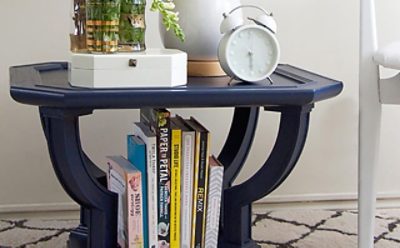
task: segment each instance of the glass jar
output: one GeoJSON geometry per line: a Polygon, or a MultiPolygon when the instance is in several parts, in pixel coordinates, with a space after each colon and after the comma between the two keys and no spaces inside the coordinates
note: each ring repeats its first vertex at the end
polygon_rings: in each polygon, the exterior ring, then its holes
{"type": "Polygon", "coordinates": [[[121,0],[86,0],[86,36],[87,48],[89,52],[94,53],[114,53],[118,51],[120,10],[121,4],[121,0]]]}
{"type": "Polygon", "coordinates": [[[85,0],[71,0],[71,4],[72,8],[71,13],[71,18],[72,24],[71,22],[70,43],[70,50],[73,52],[85,52],[86,50],[86,7],[85,0]]]}
{"type": "Polygon", "coordinates": [[[146,0],[121,0],[121,15],[119,27],[119,35],[120,39],[119,44],[119,51],[123,52],[142,51],[146,50],[145,41],[145,32],[146,28],[145,21],[145,16],[146,0]]]}

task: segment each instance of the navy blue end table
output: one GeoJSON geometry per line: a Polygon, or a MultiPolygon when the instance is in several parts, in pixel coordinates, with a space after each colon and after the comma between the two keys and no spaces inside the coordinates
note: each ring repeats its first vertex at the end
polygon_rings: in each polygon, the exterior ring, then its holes
{"type": "Polygon", "coordinates": [[[220,248],[247,248],[260,247],[251,239],[251,204],[269,194],[285,180],[294,167],[302,151],[308,131],[310,114],[315,102],[334,97],[342,91],[343,83],[288,65],[280,65],[271,77],[273,84],[267,82],[253,83],[237,82],[228,86],[230,79],[226,77],[204,78],[188,78],[188,86],[171,88],[94,89],[73,87],[68,83],[68,64],[64,62],[40,64],[10,67],[10,90],[12,98],[20,103],[39,106],[40,115],[52,163],[58,179],[69,196],[81,206],[81,221],[79,226],[70,233],[69,247],[112,248],[117,247],[117,195],[107,190],[105,173],[96,166],[82,149],[79,134],[79,117],[90,114],[97,109],[137,109],[143,107],[187,108],[194,107],[234,107],[234,114],[228,137],[218,158],[225,167],[224,186],[221,221],[220,248]],[[250,179],[238,185],[233,184],[249,153],[256,129],[260,108],[281,113],[279,131],[273,150],[264,164],[250,179]]]}

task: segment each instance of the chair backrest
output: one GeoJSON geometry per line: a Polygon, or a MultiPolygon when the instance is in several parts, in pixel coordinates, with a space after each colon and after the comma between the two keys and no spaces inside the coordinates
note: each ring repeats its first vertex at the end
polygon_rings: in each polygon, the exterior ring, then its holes
{"type": "Polygon", "coordinates": [[[370,58],[377,49],[378,43],[377,45],[376,29],[376,25],[375,0],[360,0],[360,44],[361,57],[368,56],[370,58]]]}
{"type": "Polygon", "coordinates": [[[373,58],[374,53],[377,51],[378,47],[376,25],[375,0],[360,0],[360,36],[359,71],[360,93],[360,104],[363,104],[363,100],[368,101],[379,102],[378,84],[379,82],[379,67],[374,63],[373,58]]]}

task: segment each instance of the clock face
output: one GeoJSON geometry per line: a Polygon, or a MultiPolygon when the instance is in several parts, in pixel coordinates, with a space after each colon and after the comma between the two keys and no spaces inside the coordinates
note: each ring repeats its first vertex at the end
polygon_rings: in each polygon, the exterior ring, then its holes
{"type": "Polygon", "coordinates": [[[274,35],[266,29],[256,25],[254,25],[240,28],[233,33],[228,42],[226,49],[226,56],[227,62],[232,72],[238,77],[243,80],[253,82],[262,80],[269,76],[276,68],[279,58],[279,45],[274,35]]]}

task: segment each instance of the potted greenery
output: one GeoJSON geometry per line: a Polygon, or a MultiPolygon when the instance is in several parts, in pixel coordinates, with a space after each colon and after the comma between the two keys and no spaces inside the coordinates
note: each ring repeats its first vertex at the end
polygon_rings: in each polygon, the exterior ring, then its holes
{"type": "MultiPolygon", "coordinates": [[[[146,27],[145,22],[145,8],[146,4],[145,0],[121,0],[121,15],[119,29],[119,34],[120,42],[119,51],[140,51],[145,50],[145,31],[146,27]]],[[[172,1],[158,0],[152,0],[151,11],[158,11],[161,15],[166,30],[173,30],[173,31],[180,41],[184,41],[184,33],[178,23],[179,20],[178,13],[174,12],[175,5],[172,1]]]]}
{"type": "MultiPolygon", "coordinates": [[[[188,74],[194,76],[217,76],[225,74],[220,66],[217,55],[218,45],[222,37],[220,30],[220,25],[223,19],[223,14],[227,13],[236,7],[241,5],[240,0],[174,0],[175,8],[180,14],[180,22],[185,33],[186,38],[184,44],[179,40],[173,32],[166,32],[164,36],[164,43],[165,47],[178,49],[187,52],[188,56],[188,74]]],[[[235,18],[242,19],[242,13],[240,9],[234,13],[235,18]]]]}
{"type": "MultiPolygon", "coordinates": [[[[86,44],[88,52],[112,53],[118,51],[140,51],[145,49],[144,39],[145,37],[145,10],[146,0],[73,0],[73,10],[74,32],[71,36],[72,45],[71,48],[75,46],[73,38],[81,38],[86,35],[86,44]]],[[[185,37],[182,29],[178,23],[179,20],[178,13],[174,12],[175,4],[170,0],[153,0],[151,6],[151,11],[157,11],[161,14],[163,23],[167,31],[171,29],[180,41],[184,41],[185,37]]]]}
{"type": "Polygon", "coordinates": [[[169,1],[161,0],[153,0],[151,7],[152,12],[153,11],[159,11],[162,17],[162,21],[167,31],[172,30],[177,38],[182,42],[185,40],[185,35],[182,28],[181,27],[178,22],[179,22],[178,12],[174,11],[175,7],[173,0],[167,0],[169,1]]]}
{"type": "Polygon", "coordinates": [[[118,52],[119,30],[120,8],[121,4],[121,0],[86,0],[86,34],[87,48],[89,52],[110,53],[118,52]]]}

